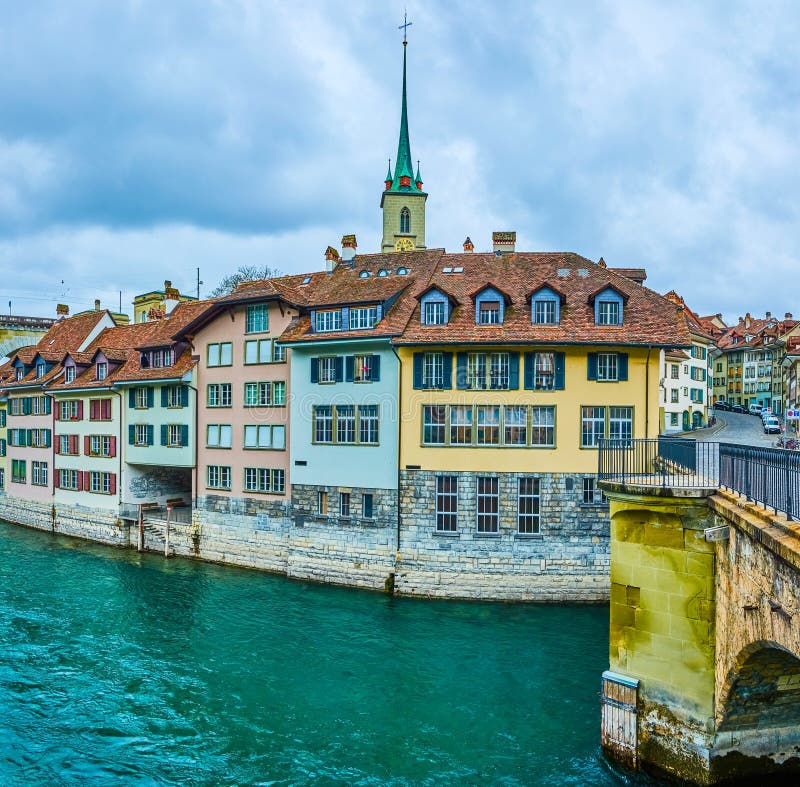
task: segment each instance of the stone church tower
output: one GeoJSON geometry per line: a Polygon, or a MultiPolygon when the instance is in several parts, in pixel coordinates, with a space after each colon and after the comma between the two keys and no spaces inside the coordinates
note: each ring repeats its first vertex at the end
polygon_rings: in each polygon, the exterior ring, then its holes
{"type": "Polygon", "coordinates": [[[403,40],[403,79],[400,133],[394,175],[391,170],[391,161],[385,180],[385,189],[381,198],[381,206],[383,213],[383,234],[381,252],[406,251],[425,248],[425,206],[427,195],[422,189],[422,182],[418,163],[415,176],[411,156],[407,115],[406,72],[406,63],[407,41],[403,40]]]}

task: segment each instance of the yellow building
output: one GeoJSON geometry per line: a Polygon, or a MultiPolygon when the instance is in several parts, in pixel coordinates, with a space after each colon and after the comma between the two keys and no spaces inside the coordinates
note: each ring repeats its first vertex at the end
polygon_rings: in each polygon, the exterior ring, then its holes
{"type": "Polygon", "coordinates": [[[45,318],[24,316],[2,315],[0,319],[0,359],[19,347],[36,344],[54,322],[52,318],[45,318]]]}
{"type": "Polygon", "coordinates": [[[687,324],[674,305],[634,280],[575,254],[516,253],[512,233],[495,233],[495,253],[443,254],[414,294],[417,303],[396,343],[401,364],[400,427],[401,520],[404,528],[421,528],[438,535],[527,537],[551,533],[581,540],[607,538],[605,502],[596,485],[599,439],[624,441],[656,437],[659,432],[659,359],[661,349],[692,346],[687,324]],[[421,497],[432,502],[428,508],[413,504],[421,497]]]}
{"type": "Polygon", "coordinates": [[[133,302],[135,323],[147,322],[150,317],[151,310],[158,310],[161,316],[169,315],[177,303],[197,300],[195,296],[182,295],[177,288],[173,287],[171,280],[165,280],[163,290],[152,291],[135,296],[133,302]]]}

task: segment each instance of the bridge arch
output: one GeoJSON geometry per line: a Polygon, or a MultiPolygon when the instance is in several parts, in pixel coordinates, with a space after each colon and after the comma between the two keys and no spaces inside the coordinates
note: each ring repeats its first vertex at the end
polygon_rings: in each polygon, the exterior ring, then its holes
{"type": "Polygon", "coordinates": [[[800,729],[800,657],[778,643],[770,640],[759,640],[744,647],[737,656],[722,688],[717,730],[721,732],[777,728],[794,726],[800,729]]]}

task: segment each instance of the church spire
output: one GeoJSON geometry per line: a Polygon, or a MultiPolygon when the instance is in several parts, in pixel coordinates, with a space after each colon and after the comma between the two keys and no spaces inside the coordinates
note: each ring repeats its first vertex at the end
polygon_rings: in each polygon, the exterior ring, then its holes
{"type": "Polygon", "coordinates": [[[395,188],[399,185],[398,181],[402,178],[408,178],[409,186],[414,174],[410,148],[407,112],[407,86],[406,69],[407,41],[403,40],[403,74],[402,97],[400,130],[394,182],[395,188]]]}

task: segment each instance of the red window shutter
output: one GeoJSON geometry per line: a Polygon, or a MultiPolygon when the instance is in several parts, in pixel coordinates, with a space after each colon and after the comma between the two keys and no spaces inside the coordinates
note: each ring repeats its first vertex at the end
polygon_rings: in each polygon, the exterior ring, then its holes
{"type": "Polygon", "coordinates": [[[111,435],[110,440],[110,456],[115,458],[116,454],[116,437],[111,435]]]}
{"type": "Polygon", "coordinates": [[[90,436],[84,436],[84,455],[89,456],[91,452],[91,441],[90,436]]]}
{"type": "Polygon", "coordinates": [[[98,400],[90,400],[89,404],[90,414],[90,420],[97,420],[98,416],[97,412],[98,400]]]}
{"type": "Polygon", "coordinates": [[[80,471],[77,471],[77,491],[82,491],[84,487],[84,472],[80,471]]]}
{"type": "Polygon", "coordinates": [[[101,417],[105,420],[111,420],[111,399],[102,400],[102,412],[101,417]]]}
{"type": "Polygon", "coordinates": [[[116,474],[111,472],[110,477],[110,482],[109,493],[112,495],[116,494],[116,474]]]}
{"type": "Polygon", "coordinates": [[[69,451],[71,455],[77,455],[79,451],[78,446],[78,435],[69,435],[69,451]]]}
{"type": "Polygon", "coordinates": [[[77,412],[77,419],[75,420],[82,420],[83,418],[83,401],[79,401],[78,403],[77,412]]]}

